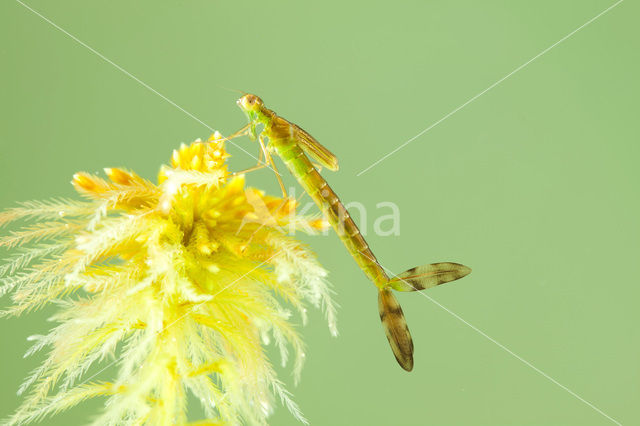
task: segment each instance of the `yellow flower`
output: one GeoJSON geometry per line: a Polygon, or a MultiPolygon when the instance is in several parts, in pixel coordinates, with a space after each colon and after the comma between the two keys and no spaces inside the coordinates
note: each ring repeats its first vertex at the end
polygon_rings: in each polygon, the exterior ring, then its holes
{"type": "Polygon", "coordinates": [[[75,174],[72,185],[90,202],[62,200],[26,203],[0,214],[0,225],[16,220],[26,221],[24,227],[0,239],[0,245],[10,249],[29,244],[28,248],[11,255],[0,269],[0,294],[11,293],[13,304],[2,314],[15,316],[54,301],[60,308],[53,318],[58,324],[46,335],[29,337],[33,344],[28,355],[48,347],[50,355],[25,381],[18,393],[28,392],[25,400],[6,424],[24,424],[61,411],[86,399],[99,396],[109,398],[93,424],[104,425],[145,424],[159,425],[188,424],[188,393],[199,399],[207,418],[196,424],[264,424],[278,399],[300,420],[305,421],[266,357],[264,347],[272,337],[285,364],[293,348],[293,375],[298,379],[304,358],[304,345],[290,321],[291,314],[281,300],[296,308],[305,322],[305,300],[325,309],[332,334],[336,334],[334,309],[325,271],[317,262],[313,253],[291,236],[290,230],[313,232],[325,226],[320,219],[295,215],[296,201],[269,196],[256,189],[245,187],[243,175],[233,176],[227,171],[224,138],[217,132],[206,142],[197,141],[174,151],[170,165],[161,168],[157,186],[132,172],[114,168],[105,170],[108,180],[84,173],[75,174]],[[111,379],[85,374],[93,364],[108,365],[108,360],[116,360],[117,376],[111,379]]]}

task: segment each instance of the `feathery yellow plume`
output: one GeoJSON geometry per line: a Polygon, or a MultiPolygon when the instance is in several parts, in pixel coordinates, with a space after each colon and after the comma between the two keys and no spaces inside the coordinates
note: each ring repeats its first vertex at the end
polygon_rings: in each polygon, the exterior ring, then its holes
{"type": "Polygon", "coordinates": [[[295,215],[296,201],[269,196],[256,189],[245,187],[243,175],[234,176],[227,171],[224,138],[217,132],[206,142],[197,141],[174,151],[170,165],[161,169],[157,185],[129,171],[117,168],[105,169],[107,180],[87,173],[75,174],[72,184],[88,201],[53,200],[48,202],[28,202],[0,214],[0,225],[20,219],[25,226],[0,238],[0,248],[28,247],[10,254],[0,269],[0,295],[11,293],[12,303],[2,315],[18,315],[54,302],[60,306],[53,319],[58,323],[47,335],[29,337],[33,344],[28,354],[47,348],[49,357],[26,380],[18,392],[27,394],[24,402],[5,424],[24,424],[54,414],[95,396],[107,398],[104,410],[92,423],[98,425],[168,425],[189,423],[187,397],[190,393],[199,400],[207,418],[192,424],[265,424],[275,401],[279,400],[302,422],[304,417],[279,380],[263,348],[271,335],[285,364],[293,348],[293,374],[298,378],[304,359],[304,344],[289,320],[290,314],[283,301],[297,309],[305,322],[305,300],[325,309],[332,334],[336,334],[335,311],[325,272],[308,249],[285,231],[293,229],[312,233],[325,225],[320,219],[295,215]],[[117,376],[100,382],[86,372],[94,365],[105,365],[108,359],[116,359],[117,376]]]}

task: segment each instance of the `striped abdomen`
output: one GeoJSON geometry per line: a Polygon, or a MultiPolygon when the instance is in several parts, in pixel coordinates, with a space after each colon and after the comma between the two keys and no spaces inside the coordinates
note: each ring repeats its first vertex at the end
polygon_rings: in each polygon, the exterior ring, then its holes
{"type": "Polygon", "coordinates": [[[390,280],[378,262],[361,234],[359,229],[338,197],[328,184],[311,163],[301,148],[294,143],[280,141],[271,139],[271,142],[290,171],[296,178],[304,189],[319,207],[362,270],[377,286],[382,287],[390,280]]]}

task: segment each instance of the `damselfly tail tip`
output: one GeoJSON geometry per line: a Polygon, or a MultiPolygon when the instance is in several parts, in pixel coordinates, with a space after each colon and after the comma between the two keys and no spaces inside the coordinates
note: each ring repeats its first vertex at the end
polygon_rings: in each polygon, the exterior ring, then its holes
{"type": "Polygon", "coordinates": [[[378,302],[379,312],[381,320],[385,333],[395,357],[400,366],[407,371],[412,371],[414,362],[413,359],[413,351],[414,347],[410,332],[401,307],[399,303],[389,288],[379,289],[378,302]]]}
{"type": "Polygon", "coordinates": [[[386,286],[379,290],[378,302],[380,317],[388,340],[396,359],[402,368],[410,372],[413,368],[413,342],[402,310],[399,303],[393,294],[392,289],[398,291],[419,291],[462,278],[471,272],[471,268],[461,264],[450,262],[442,262],[414,267],[389,280],[386,286]]]}

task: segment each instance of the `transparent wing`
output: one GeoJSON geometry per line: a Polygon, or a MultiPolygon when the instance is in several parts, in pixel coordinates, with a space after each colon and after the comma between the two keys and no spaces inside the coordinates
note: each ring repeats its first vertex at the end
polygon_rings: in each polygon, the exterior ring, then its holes
{"type": "Polygon", "coordinates": [[[307,132],[298,126],[294,125],[296,133],[296,140],[305,153],[309,155],[319,162],[323,166],[332,171],[336,171],[339,169],[337,157],[321,144],[307,132]]]}
{"type": "Polygon", "coordinates": [[[418,291],[433,287],[441,284],[459,279],[469,274],[472,270],[468,267],[457,263],[449,262],[441,262],[432,264],[419,266],[408,270],[396,276],[389,281],[389,286],[395,290],[400,291],[418,291]]]}

